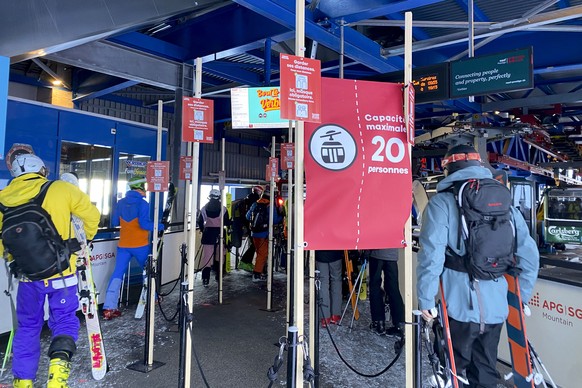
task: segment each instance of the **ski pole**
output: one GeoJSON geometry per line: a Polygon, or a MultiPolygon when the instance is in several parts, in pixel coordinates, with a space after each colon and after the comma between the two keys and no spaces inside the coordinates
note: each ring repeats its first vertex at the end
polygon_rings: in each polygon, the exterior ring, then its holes
{"type": "MultiPolygon", "coordinates": [[[[355,291],[355,286],[358,285],[358,290],[357,295],[359,296],[361,289],[363,281],[363,275],[365,272],[365,270],[367,262],[365,259],[362,265],[362,266],[355,283],[354,285],[354,289],[355,291]]],[[[353,326],[354,322],[359,300],[359,297],[357,297],[355,306],[350,325],[350,330],[353,326]]]]}
{"type": "MultiPolygon", "coordinates": [[[[550,381],[551,385],[552,383],[553,388],[557,388],[558,387],[552,378],[542,361],[538,354],[533,347],[530,341],[528,339],[528,345],[531,351],[531,352],[542,368],[544,372],[550,381]]],[[[545,381],[544,384],[545,386],[545,381]]]]}
{"type": "Polygon", "coordinates": [[[3,360],[2,367],[0,371],[0,377],[2,377],[5,370],[5,366],[8,359],[11,353],[12,349],[12,345],[15,329],[13,328],[12,327],[7,345],[6,352],[3,360]]]}

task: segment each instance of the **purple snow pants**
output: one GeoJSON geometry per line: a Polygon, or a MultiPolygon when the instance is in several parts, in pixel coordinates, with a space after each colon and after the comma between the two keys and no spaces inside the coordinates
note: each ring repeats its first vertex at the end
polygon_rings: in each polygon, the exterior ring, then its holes
{"type": "Polygon", "coordinates": [[[63,279],[58,278],[45,281],[20,282],[17,294],[17,312],[18,326],[14,336],[13,345],[13,374],[15,378],[35,380],[41,352],[40,335],[44,322],[44,310],[45,296],[48,296],[49,314],[48,325],[52,334],[51,338],[61,335],[71,336],[76,343],[78,336],[78,332],[80,324],[76,314],[79,305],[77,293],[76,277],[73,275],[65,278],[68,286],[63,285],[63,279]]]}

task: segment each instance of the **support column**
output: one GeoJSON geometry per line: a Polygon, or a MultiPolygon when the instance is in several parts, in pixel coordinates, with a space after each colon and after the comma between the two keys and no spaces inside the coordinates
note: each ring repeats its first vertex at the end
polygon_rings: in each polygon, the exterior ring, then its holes
{"type": "Polygon", "coordinates": [[[6,156],[3,153],[5,149],[6,120],[7,116],[7,106],[8,90],[9,74],[10,60],[8,57],[0,56],[0,155],[2,159],[6,156]]]}

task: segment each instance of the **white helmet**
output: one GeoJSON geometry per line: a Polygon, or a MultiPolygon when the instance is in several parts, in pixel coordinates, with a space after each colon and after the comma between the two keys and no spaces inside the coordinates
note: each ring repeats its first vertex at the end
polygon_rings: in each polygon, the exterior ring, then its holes
{"type": "Polygon", "coordinates": [[[65,172],[67,173],[63,173],[60,178],[61,180],[72,184],[78,187],[79,185],[78,179],[76,175],[70,172],[65,172]]]}
{"type": "Polygon", "coordinates": [[[47,170],[43,161],[37,156],[33,154],[22,154],[17,156],[12,163],[11,169],[11,173],[13,177],[17,177],[24,174],[33,173],[38,173],[46,177],[47,170]]]}
{"type": "Polygon", "coordinates": [[[219,190],[215,189],[212,189],[209,194],[209,199],[220,199],[221,195],[219,190]]]}

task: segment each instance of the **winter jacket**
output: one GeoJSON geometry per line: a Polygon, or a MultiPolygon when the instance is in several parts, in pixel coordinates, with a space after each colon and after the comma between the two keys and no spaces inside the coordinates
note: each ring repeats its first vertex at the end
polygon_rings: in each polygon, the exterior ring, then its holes
{"type": "MultiPolygon", "coordinates": [[[[78,188],[71,184],[63,181],[58,180],[53,182],[47,191],[42,206],[49,214],[55,226],[63,240],[74,238],[74,232],[71,225],[71,214],[79,217],[83,222],[86,235],[89,240],[93,238],[97,232],[100,216],[98,209],[92,204],[88,196],[78,188]]],[[[30,173],[21,175],[13,179],[7,187],[0,192],[0,203],[7,207],[13,207],[23,204],[36,196],[40,191],[42,185],[49,180],[38,174],[30,173]]],[[[76,273],[76,256],[72,254],[69,268],[62,273],[63,277],[76,273]]],[[[3,245],[0,243],[0,256],[3,255],[3,245]]],[[[3,216],[0,212],[0,229],[3,216]]],[[[61,277],[61,273],[52,277],[54,278],[61,277]]]]}
{"type": "MultiPolygon", "coordinates": [[[[154,224],[149,215],[149,205],[140,191],[135,190],[131,190],[126,193],[125,197],[118,201],[117,205],[114,207],[112,215],[112,226],[121,226],[118,247],[125,248],[135,248],[145,246],[149,244],[149,232],[154,230],[154,224]]],[[[159,223],[158,230],[163,230],[164,226],[159,223]]]]}
{"type": "MultiPolygon", "coordinates": [[[[252,217],[254,211],[257,206],[257,203],[265,204],[269,207],[270,200],[264,196],[256,202],[252,204],[246,215],[246,219],[250,221],[252,217]]],[[[273,225],[280,224],[282,221],[282,215],[277,211],[276,206],[273,206],[273,225]]],[[[261,232],[251,232],[251,236],[255,238],[268,238],[269,230],[261,232]]]]}
{"type": "MultiPolygon", "coordinates": [[[[459,211],[452,192],[447,191],[455,182],[475,178],[480,179],[493,177],[488,169],[477,166],[471,166],[460,170],[450,175],[437,185],[437,194],[431,198],[423,214],[423,222],[419,239],[421,247],[417,259],[417,291],[420,310],[428,310],[434,307],[439,285],[439,277],[442,277],[444,292],[449,316],[457,321],[491,324],[503,323],[508,315],[507,292],[507,283],[504,277],[493,280],[481,280],[475,283],[475,289],[471,288],[468,274],[444,268],[446,246],[462,256],[466,253],[464,244],[461,240],[461,248],[457,250],[459,211]],[[476,291],[480,292],[480,304],[476,291]]],[[[529,230],[520,212],[512,206],[511,211],[517,234],[516,254],[522,272],[519,277],[522,299],[527,303],[531,296],[539,267],[539,253],[535,242],[529,234],[529,230]]]]}
{"type": "Polygon", "coordinates": [[[315,260],[318,262],[325,263],[329,263],[341,260],[344,258],[344,251],[342,250],[319,250],[315,251],[315,260]]]}
{"type": "Polygon", "coordinates": [[[231,221],[226,207],[222,206],[220,200],[210,199],[209,201],[200,211],[197,218],[197,227],[202,231],[201,244],[208,244],[212,245],[217,243],[220,232],[220,219],[221,209],[222,207],[223,221],[223,225],[227,227],[231,225],[231,221]]]}
{"type": "Polygon", "coordinates": [[[388,261],[398,261],[398,250],[394,248],[390,249],[377,249],[369,250],[369,257],[379,260],[388,261]]]}

